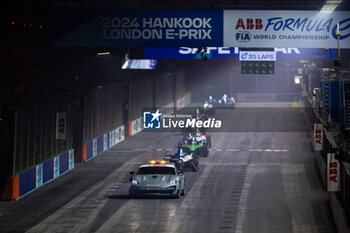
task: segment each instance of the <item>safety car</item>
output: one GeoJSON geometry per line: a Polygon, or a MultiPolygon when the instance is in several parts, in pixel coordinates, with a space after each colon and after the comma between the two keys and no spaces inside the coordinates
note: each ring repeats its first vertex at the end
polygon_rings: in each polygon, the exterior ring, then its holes
{"type": "Polygon", "coordinates": [[[130,196],[133,197],[140,194],[155,194],[168,195],[172,196],[176,198],[180,198],[180,195],[185,195],[186,191],[186,181],[185,176],[183,172],[178,170],[175,164],[168,162],[164,160],[156,161],[158,160],[152,160],[147,163],[140,165],[136,173],[134,171],[130,172],[129,193],[130,196]]]}

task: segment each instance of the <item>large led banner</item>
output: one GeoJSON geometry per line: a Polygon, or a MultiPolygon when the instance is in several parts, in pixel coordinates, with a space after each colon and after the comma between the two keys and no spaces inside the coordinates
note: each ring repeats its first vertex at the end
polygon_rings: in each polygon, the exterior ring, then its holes
{"type": "MultiPolygon", "coordinates": [[[[150,59],[202,59],[198,52],[198,48],[192,47],[144,47],[144,57],[150,59]]],[[[274,48],[278,59],[335,59],[337,54],[335,49],[306,48],[274,48]]],[[[236,47],[207,47],[207,57],[210,59],[239,59],[240,48],[236,47]]]]}
{"type": "Polygon", "coordinates": [[[350,48],[350,16],[349,12],[343,12],[337,11],[329,12],[307,11],[247,11],[225,10],[223,22],[224,32],[224,46],[235,47],[286,47],[309,48],[337,48],[337,23],[339,23],[340,39],[340,48],[350,48]]]}
{"type": "Polygon", "coordinates": [[[183,46],[190,47],[207,47],[211,46],[220,47],[265,47],[270,48],[274,47],[293,48],[337,48],[337,26],[339,22],[340,42],[340,48],[350,48],[350,12],[339,11],[329,12],[307,11],[258,11],[214,10],[140,10],[138,11],[112,11],[96,16],[88,16],[78,15],[79,21],[73,20],[68,16],[52,17],[51,33],[56,46],[75,47],[179,47],[183,46]],[[60,39],[56,40],[58,35],[60,39]]]}
{"type": "Polygon", "coordinates": [[[223,29],[222,25],[223,17],[223,11],[219,10],[190,10],[186,11],[166,10],[159,10],[149,11],[114,11],[106,13],[90,20],[79,26],[56,43],[56,46],[83,47],[102,47],[163,46],[222,46],[223,38],[223,29]]]}

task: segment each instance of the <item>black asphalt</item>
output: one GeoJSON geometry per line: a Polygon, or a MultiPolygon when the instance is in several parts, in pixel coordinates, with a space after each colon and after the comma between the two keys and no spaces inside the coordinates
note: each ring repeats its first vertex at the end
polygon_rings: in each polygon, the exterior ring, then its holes
{"type": "Polygon", "coordinates": [[[130,171],[136,169],[139,164],[153,158],[161,158],[166,152],[158,150],[132,150],[135,149],[174,149],[182,136],[179,132],[142,132],[117,145],[112,149],[85,163],[77,164],[74,170],[37,190],[16,202],[0,202],[0,232],[192,232],[270,232],[337,232],[328,205],[327,193],[323,190],[318,172],[314,154],[311,150],[310,141],[305,130],[302,114],[299,110],[289,108],[290,103],[269,105],[261,104],[252,105],[250,109],[218,110],[215,115],[231,129],[207,133],[212,136],[213,149],[208,158],[200,158],[200,170],[196,172],[186,172],[187,182],[187,195],[178,199],[154,196],[130,199],[127,190],[130,171]],[[267,109],[272,106],[270,113],[267,109]]]}

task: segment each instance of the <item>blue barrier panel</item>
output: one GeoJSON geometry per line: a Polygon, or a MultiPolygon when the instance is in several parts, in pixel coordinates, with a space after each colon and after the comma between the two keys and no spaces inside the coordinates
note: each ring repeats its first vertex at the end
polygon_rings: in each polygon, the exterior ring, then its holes
{"type": "Polygon", "coordinates": [[[86,149],[87,147],[86,152],[86,159],[88,160],[92,158],[93,156],[93,142],[92,140],[90,141],[86,144],[86,149]]]}
{"type": "Polygon", "coordinates": [[[51,180],[52,178],[53,180],[54,174],[54,160],[53,158],[47,161],[43,162],[43,183],[45,183],[51,180]]]}
{"type": "Polygon", "coordinates": [[[20,182],[19,186],[19,196],[21,196],[31,191],[36,188],[36,167],[31,168],[19,175],[20,182]]]}
{"type": "Polygon", "coordinates": [[[68,172],[69,166],[69,151],[68,151],[60,155],[59,156],[59,175],[60,175],[66,172],[67,170],[68,172]]]}
{"type": "Polygon", "coordinates": [[[344,107],[342,110],[342,122],[340,122],[340,119],[339,98],[341,98],[341,105],[344,106],[344,99],[343,86],[343,82],[341,82],[340,89],[341,89],[339,92],[339,82],[334,80],[329,82],[331,91],[330,90],[331,98],[330,97],[331,104],[330,102],[331,106],[330,112],[332,119],[336,122],[341,123],[343,126],[345,122],[345,116],[344,107]],[[340,91],[340,95],[339,93],[340,91]]]}
{"type": "Polygon", "coordinates": [[[102,152],[103,152],[103,135],[102,135],[98,137],[97,140],[97,150],[96,155],[102,152]]]}

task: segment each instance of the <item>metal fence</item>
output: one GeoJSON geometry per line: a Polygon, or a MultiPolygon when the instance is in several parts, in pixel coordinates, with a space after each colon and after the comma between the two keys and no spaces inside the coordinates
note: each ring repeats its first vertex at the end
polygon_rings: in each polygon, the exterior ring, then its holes
{"type": "Polygon", "coordinates": [[[40,102],[27,104],[17,109],[15,116],[15,132],[13,166],[13,173],[14,175],[34,166],[72,148],[73,135],[72,130],[72,117],[71,117],[73,106],[72,98],[70,95],[58,94],[54,96],[46,98],[40,102]],[[65,112],[66,114],[65,131],[66,139],[56,139],[57,112],[65,112]]]}
{"type": "Polygon", "coordinates": [[[125,92],[126,85],[122,83],[105,86],[102,86],[91,89],[85,96],[84,101],[84,120],[83,131],[83,143],[105,133],[122,125],[124,120],[124,109],[125,101],[127,97],[125,96],[126,90],[125,92]]]}

